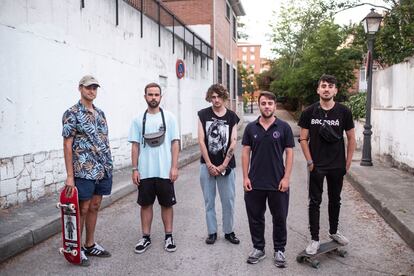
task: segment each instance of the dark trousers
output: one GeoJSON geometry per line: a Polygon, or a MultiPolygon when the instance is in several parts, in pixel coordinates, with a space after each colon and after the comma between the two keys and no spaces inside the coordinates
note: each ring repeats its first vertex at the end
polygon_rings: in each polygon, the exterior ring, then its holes
{"type": "Polygon", "coordinates": [[[267,200],[269,209],[272,215],[273,229],[273,240],[275,252],[280,250],[284,253],[287,240],[287,236],[286,221],[288,213],[289,199],[289,191],[285,192],[258,190],[251,190],[253,191],[246,192],[244,197],[253,247],[260,250],[264,250],[265,246],[265,240],[264,236],[265,230],[265,222],[266,200],[267,200]]]}
{"type": "Polygon", "coordinates": [[[309,226],[312,240],[319,241],[320,217],[320,205],[322,201],[323,185],[325,176],[327,180],[328,195],[329,203],[328,202],[329,225],[329,233],[334,234],[337,232],[341,201],[341,194],[343,183],[343,178],[346,172],[345,169],[321,170],[316,168],[309,174],[309,226]]]}

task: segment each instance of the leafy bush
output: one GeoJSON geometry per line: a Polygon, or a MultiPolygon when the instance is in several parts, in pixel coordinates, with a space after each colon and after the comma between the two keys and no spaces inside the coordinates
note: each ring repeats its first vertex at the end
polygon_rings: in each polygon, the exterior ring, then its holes
{"type": "Polygon", "coordinates": [[[349,98],[344,104],[350,108],[353,114],[353,118],[356,120],[361,118],[365,118],[366,112],[366,99],[367,93],[361,92],[363,93],[358,93],[350,97],[349,98]]]}

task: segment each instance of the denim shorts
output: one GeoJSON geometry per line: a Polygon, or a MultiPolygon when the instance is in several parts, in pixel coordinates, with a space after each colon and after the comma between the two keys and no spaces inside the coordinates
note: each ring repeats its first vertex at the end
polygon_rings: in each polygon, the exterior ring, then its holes
{"type": "Polygon", "coordinates": [[[79,200],[87,200],[91,199],[93,195],[109,195],[111,194],[112,184],[112,177],[106,177],[100,180],[92,180],[81,178],[79,178],[75,177],[75,186],[77,187],[78,191],[79,200]]]}

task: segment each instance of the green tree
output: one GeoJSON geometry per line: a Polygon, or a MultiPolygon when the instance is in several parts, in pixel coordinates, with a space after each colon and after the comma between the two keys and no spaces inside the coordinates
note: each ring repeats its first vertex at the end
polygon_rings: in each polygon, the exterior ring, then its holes
{"type": "Polygon", "coordinates": [[[375,53],[376,51],[378,60],[382,63],[390,65],[402,62],[406,58],[414,55],[414,0],[396,1],[387,0],[392,4],[392,9],[386,12],[383,21],[383,26],[377,36],[375,53]]]}
{"type": "Polygon", "coordinates": [[[239,16],[238,18],[237,16],[237,39],[240,40],[248,40],[248,34],[246,32],[246,25],[239,16]]]}
{"type": "Polygon", "coordinates": [[[273,30],[272,39],[274,50],[278,58],[273,64],[271,72],[271,81],[270,89],[278,96],[285,96],[288,102],[294,108],[301,104],[309,104],[316,100],[316,93],[317,81],[322,74],[326,73],[335,75],[339,81],[340,91],[344,91],[350,86],[354,78],[353,71],[361,57],[362,52],[361,47],[350,47],[346,40],[355,28],[341,27],[333,23],[333,17],[339,10],[353,6],[357,1],[308,0],[302,1],[290,0],[281,10],[277,20],[272,26],[273,30]]]}
{"type": "Polygon", "coordinates": [[[344,92],[351,86],[355,78],[353,72],[361,58],[361,51],[347,46],[346,41],[348,34],[347,30],[333,23],[331,19],[321,23],[317,29],[311,33],[305,45],[300,58],[294,67],[289,66],[283,59],[279,62],[279,78],[275,78],[271,85],[271,90],[280,95],[281,94],[288,97],[293,106],[300,104],[309,104],[317,100],[316,90],[318,78],[325,73],[334,75],[338,78],[339,100],[345,99],[344,92]]]}

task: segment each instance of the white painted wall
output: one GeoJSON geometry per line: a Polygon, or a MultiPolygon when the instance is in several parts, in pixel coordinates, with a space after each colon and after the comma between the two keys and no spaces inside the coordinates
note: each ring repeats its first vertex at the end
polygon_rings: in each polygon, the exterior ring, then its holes
{"type": "MultiPolygon", "coordinates": [[[[208,105],[204,98],[206,90],[213,83],[213,63],[209,60],[208,71],[205,58],[202,69],[199,56],[194,65],[191,50],[186,53],[186,76],[181,80],[177,79],[175,71],[176,60],[184,57],[182,42],[176,39],[174,55],[172,51],[171,33],[161,27],[161,47],[158,46],[158,25],[144,16],[143,29],[143,39],[140,34],[140,13],[123,1],[119,1],[119,25],[115,26],[115,1],[107,0],[85,0],[85,9],[80,9],[80,1],[30,0],[2,0],[0,11],[0,186],[0,206],[5,202],[4,198],[19,193],[18,185],[21,169],[15,169],[14,164],[34,162],[31,166],[35,167],[34,157],[28,156],[44,151],[46,155],[36,161],[48,159],[51,151],[55,152],[53,158],[62,159],[60,152],[62,148],[61,121],[63,112],[79,100],[78,81],[84,74],[93,74],[101,84],[95,104],[104,110],[108,120],[110,140],[115,157],[115,167],[128,166],[129,147],[126,141],[131,119],[146,106],[143,96],[143,87],[150,82],[163,82],[166,88],[162,106],[171,111],[179,118],[181,135],[195,139],[197,135],[197,120],[196,111],[208,105]],[[18,157],[26,154],[26,159],[18,157]]],[[[62,176],[58,177],[53,173],[55,180],[43,181],[43,187],[48,182],[62,182],[62,176]]],[[[61,163],[54,171],[64,173],[61,163]]],[[[24,175],[34,179],[30,169],[24,175]]],[[[32,197],[26,193],[27,199],[32,197]]]]}
{"type": "MultiPolygon", "coordinates": [[[[373,133],[372,140],[372,153],[381,156],[390,156],[395,161],[414,168],[414,144],[412,140],[414,136],[414,129],[413,125],[414,119],[414,57],[404,62],[392,66],[383,70],[375,71],[373,77],[372,116],[371,120],[373,133]]],[[[363,127],[359,126],[362,131],[357,131],[357,138],[362,142],[363,134],[363,127]]]]}

